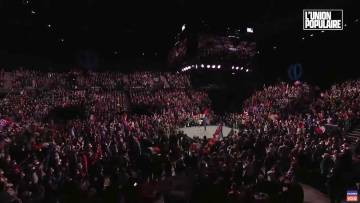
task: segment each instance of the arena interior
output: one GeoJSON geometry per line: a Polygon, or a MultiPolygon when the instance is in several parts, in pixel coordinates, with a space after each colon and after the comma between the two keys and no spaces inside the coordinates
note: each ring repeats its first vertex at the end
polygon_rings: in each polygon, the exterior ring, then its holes
{"type": "Polygon", "coordinates": [[[356,0],[274,1],[188,1],[184,0],[166,1],[111,1],[89,0],[66,1],[54,0],[0,0],[0,203],[248,203],[326,203],[359,202],[360,178],[360,67],[358,50],[360,43],[360,9],[356,0]],[[311,22],[331,22],[336,23],[319,24],[317,30],[311,22]],[[316,12],[328,12],[329,15],[317,15],[316,12]]]}

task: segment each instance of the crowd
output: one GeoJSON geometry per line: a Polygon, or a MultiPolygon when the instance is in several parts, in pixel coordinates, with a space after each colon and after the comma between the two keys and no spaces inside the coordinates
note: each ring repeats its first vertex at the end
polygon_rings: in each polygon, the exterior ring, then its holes
{"type": "Polygon", "coordinates": [[[130,87],[132,89],[144,89],[148,90],[157,89],[166,89],[173,88],[180,89],[189,88],[190,86],[190,80],[188,75],[181,75],[169,73],[149,72],[135,72],[124,77],[125,81],[125,85],[130,87]]]}
{"type": "Polygon", "coordinates": [[[155,111],[163,111],[171,113],[172,112],[176,114],[180,117],[179,122],[180,120],[179,126],[184,124],[188,118],[190,118],[194,115],[200,114],[204,108],[208,106],[210,102],[206,93],[201,91],[188,90],[180,89],[170,89],[166,90],[163,89],[155,91],[138,91],[130,93],[130,100],[133,105],[145,107],[149,110],[155,111]]]}
{"type": "MultiPolygon", "coordinates": [[[[224,119],[228,124],[241,129],[238,135],[244,139],[250,139],[245,135],[251,133],[253,149],[252,154],[267,167],[266,172],[274,166],[279,178],[291,174],[299,181],[309,183],[327,192],[333,202],[340,202],[344,197],[347,189],[356,188],[356,182],[360,181],[358,162],[354,167],[352,152],[350,148],[350,141],[344,134],[350,127],[351,123],[359,119],[359,81],[348,81],[331,87],[331,89],[314,97],[309,85],[299,83],[292,85],[281,83],[275,86],[271,86],[255,93],[251,98],[244,102],[244,112],[228,114],[224,119]],[[258,141],[262,147],[256,148],[258,141]],[[263,156],[257,157],[259,152],[263,156]]],[[[359,139],[355,144],[359,145],[359,139]]]]}
{"type": "Polygon", "coordinates": [[[190,139],[177,129],[194,116],[210,108],[210,101],[206,93],[192,89],[189,76],[169,73],[139,72],[130,74],[83,72],[52,73],[18,70],[11,73],[13,80],[12,88],[0,101],[0,202],[132,202],[207,202],[302,202],[303,192],[298,182],[311,182],[316,176],[320,187],[325,185],[333,201],[340,199],[346,189],[353,188],[358,180],[355,172],[348,140],[343,135],[350,121],[358,119],[360,81],[351,81],[336,85],[318,97],[308,84],[280,84],[264,88],[245,101],[242,113],[231,114],[223,118],[223,122],[236,128],[226,137],[208,140],[204,138],[190,139]],[[55,109],[65,110],[73,106],[78,112],[83,111],[83,117],[75,116],[60,122],[51,117],[55,109]],[[148,114],[135,114],[123,111],[139,106],[150,110],[148,114]],[[339,126],[340,131],[330,131],[326,125],[339,126]]]}
{"type": "Polygon", "coordinates": [[[308,84],[304,83],[297,82],[293,85],[282,82],[282,83],[266,87],[265,86],[263,90],[255,92],[251,97],[244,102],[244,111],[253,112],[264,114],[269,113],[278,113],[287,115],[290,112],[296,111],[298,109],[304,109],[304,106],[310,102],[313,97],[314,91],[308,84]]]}
{"type": "MultiPolygon", "coordinates": [[[[167,160],[170,167],[172,159],[178,156],[173,141],[170,137],[178,134],[175,130],[175,126],[183,125],[193,115],[201,111],[204,100],[208,100],[207,95],[202,92],[191,90],[188,76],[166,73],[162,74],[149,72],[128,74],[111,73],[107,72],[101,73],[76,71],[63,73],[48,73],[24,70],[17,70],[6,74],[11,78],[11,86],[0,102],[1,135],[0,148],[1,189],[9,201],[28,202],[72,202],[76,200],[93,201],[104,201],[103,192],[110,187],[115,190],[119,190],[134,179],[140,179],[141,183],[152,180],[159,179],[163,167],[160,161],[167,160]],[[148,107],[155,103],[158,108],[149,115],[129,115],[123,111],[127,107],[142,105],[148,107]],[[57,118],[62,115],[56,112],[66,111],[70,108],[75,109],[74,117],[58,123],[57,118]],[[174,152],[165,153],[169,156],[159,157],[158,163],[153,163],[153,153],[157,154],[165,145],[174,152]],[[128,100],[126,94],[131,95],[128,100]],[[153,94],[146,93],[151,90],[153,94]]],[[[125,194],[117,199],[121,191],[114,193],[112,197],[120,201],[130,202],[127,189],[123,189],[125,194]]],[[[175,136],[175,140],[182,136],[175,136]]]]}

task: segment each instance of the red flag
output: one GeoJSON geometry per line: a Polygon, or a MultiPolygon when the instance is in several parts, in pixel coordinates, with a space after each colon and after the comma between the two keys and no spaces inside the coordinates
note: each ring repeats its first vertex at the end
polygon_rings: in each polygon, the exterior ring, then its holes
{"type": "Polygon", "coordinates": [[[95,154],[94,153],[93,158],[91,163],[94,164],[95,164],[96,161],[100,158],[102,153],[101,146],[102,145],[98,144],[97,147],[95,154]]]}
{"type": "Polygon", "coordinates": [[[206,117],[209,113],[209,109],[207,108],[205,108],[203,112],[203,113],[206,117]]]}
{"type": "Polygon", "coordinates": [[[151,152],[153,154],[160,154],[161,151],[159,147],[155,146],[153,147],[148,147],[148,148],[151,152]]]}
{"type": "Polygon", "coordinates": [[[210,138],[207,144],[209,147],[210,147],[216,143],[216,141],[218,141],[220,137],[220,136],[222,133],[222,124],[220,124],[214,133],[212,138],[210,138]]]}
{"type": "Polygon", "coordinates": [[[213,139],[216,141],[219,139],[222,132],[222,124],[220,124],[216,130],[213,135],[213,139]]]}

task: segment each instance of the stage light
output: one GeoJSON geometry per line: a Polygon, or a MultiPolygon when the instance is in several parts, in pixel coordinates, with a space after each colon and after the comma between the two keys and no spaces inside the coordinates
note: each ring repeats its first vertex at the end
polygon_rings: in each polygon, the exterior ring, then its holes
{"type": "Polygon", "coordinates": [[[302,37],[302,40],[305,40],[305,37],[302,37]]]}
{"type": "Polygon", "coordinates": [[[221,67],[221,65],[218,65],[218,69],[222,68],[221,67]]]}
{"type": "Polygon", "coordinates": [[[213,69],[216,68],[216,65],[213,65],[212,67],[213,69]]]}
{"type": "Polygon", "coordinates": [[[198,65],[195,65],[196,70],[198,67],[198,65]]]}
{"type": "Polygon", "coordinates": [[[242,66],[240,70],[243,70],[244,68],[242,66]]]}
{"type": "Polygon", "coordinates": [[[204,64],[201,64],[201,67],[204,68],[204,64]]]}
{"type": "Polygon", "coordinates": [[[207,68],[210,68],[210,65],[207,65],[207,68]]]}
{"type": "Polygon", "coordinates": [[[247,30],[248,33],[253,33],[254,32],[253,28],[248,27],[247,30]]]}
{"type": "Polygon", "coordinates": [[[314,35],[315,34],[310,34],[310,37],[313,37],[314,35]]]}
{"type": "Polygon", "coordinates": [[[33,10],[31,10],[31,14],[35,14],[37,13],[33,10]]]}
{"type": "Polygon", "coordinates": [[[249,69],[246,69],[246,72],[249,72],[249,69]]]}
{"type": "Polygon", "coordinates": [[[186,28],[186,24],[182,25],[181,31],[182,30],[183,32],[186,28]]]}
{"type": "Polygon", "coordinates": [[[51,28],[51,24],[46,25],[50,28],[51,28]]]}
{"type": "Polygon", "coordinates": [[[239,70],[239,67],[236,67],[236,70],[239,70]]]}

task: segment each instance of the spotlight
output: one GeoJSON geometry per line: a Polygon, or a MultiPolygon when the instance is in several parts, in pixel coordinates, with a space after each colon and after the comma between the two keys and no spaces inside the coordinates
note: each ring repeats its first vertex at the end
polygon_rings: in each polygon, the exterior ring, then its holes
{"type": "Polygon", "coordinates": [[[46,25],[50,28],[51,28],[51,24],[46,25]]]}
{"type": "Polygon", "coordinates": [[[248,27],[247,30],[248,33],[253,33],[254,32],[253,28],[248,27]]]}
{"type": "Polygon", "coordinates": [[[210,68],[210,65],[207,65],[207,68],[210,68]]]}
{"type": "Polygon", "coordinates": [[[242,66],[240,70],[243,70],[244,68],[242,66]]]}
{"type": "Polygon", "coordinates": [[[240,69],[238,68],[240,67],[236,67],[236,70],[240,69]]]}
{"type": "Polygon", "coordinates": [[[213,65],[212,67],[213,69],[216,68],[216,65],[213,65]]]}
{"type": "Polygon", "coordinates": [[[182,25],[181,31],[182,30],[183,32],[186,28],[186,24],[182,25]]]}
{"type": "Polygon", "coordinates": [[[221,67],[221,65],[218,65],[218,69],[222,68],[221,67]]]}
{"type": "Polygon", "coordinates": [[[246,72],[249,72],[249,69],[246,69],[246,72]]]}
{"type": "Polygon", "coordinates": [[[232,69],[233,71],[234,67],[233,65],[231,69],[232,69]]]}
{"type": "Polygon", "coordinates": [[[201,64],[201,67],[204,68],[204,64],[201,64]]]}

